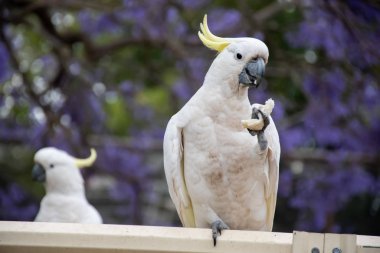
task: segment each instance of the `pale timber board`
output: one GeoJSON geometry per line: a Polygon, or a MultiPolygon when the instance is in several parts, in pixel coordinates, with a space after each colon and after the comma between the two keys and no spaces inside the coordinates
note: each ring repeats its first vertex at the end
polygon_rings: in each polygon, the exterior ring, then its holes
{"type": "Polygon", "coordinates": [[[61,223],[12,222],[0,221],[0,252],[5,253],[10,252],[14,253],[23,252],[43,252],[65,253],[74,252],[78,253],[87,252],[168,252],[224,252],[249,253],[253,252],[272,253],[288,253],[292,252],[292,234],[288,233],[276,233],[252,231],[248,231],[226,230],[218,239],[217,247],[213,246],[210,229],[205,229],[147,226],[111,225],[75,224],[61,223]]]}

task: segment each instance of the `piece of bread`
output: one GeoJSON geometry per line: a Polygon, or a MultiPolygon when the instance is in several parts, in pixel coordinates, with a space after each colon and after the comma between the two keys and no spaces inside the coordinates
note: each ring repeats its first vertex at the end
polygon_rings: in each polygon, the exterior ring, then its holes
{"type": "MultiPolygon", "coordinates": [[[[257,131],[261,130],[264,126],[264,122],[262,117],[259,113],[259,119],[255,119],[241,120],[241,122],[244,128],[248,128],[248,129],[257,131]]],[[[269,116],[272,112],[275,104],[274,103],[273,98],[272,100],[271,98],[267,100],[264,105],[258,105],[258,109],[259,109],[267,116],[269,116]]]]}

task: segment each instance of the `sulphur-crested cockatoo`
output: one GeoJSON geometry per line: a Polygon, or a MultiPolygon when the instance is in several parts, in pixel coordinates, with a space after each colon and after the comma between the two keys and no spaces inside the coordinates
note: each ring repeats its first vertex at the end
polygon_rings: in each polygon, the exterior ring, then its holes
{"type": "Polygon", "coordinates": [[[85,195],[84,182],[83,178],[78,168],[90,167],[96,159],[96,153],[94,149],[91,149],[91,155],[86,159],[78,159],[73,157],[61,150],[51,147],[47,147],[39,150],[34,157],[35,166],[33,167],[32,174],[33,179],[44,183],[46,194],[43,198],[40,205],[40,209],[34,221],[43,222],[83,223],[91,223],[98,224],[102,223],[102,218],[98,212],[87,200],[85,195]]]}
{"type": "Polygon", "coordinates": [[[258,86],[262,78],[269,54],[267,46],[260,40],[252,38],[223,38],[212,35],[207,24],[207,16],[205,16],[198,34],[204,45],[219,52],[206,75],[202,86],[179,112],[174,115],[168,123],[164,138],[164,167],[170,195],[175,205],[182,224],[186,227],[212,228],[212,235],[215,246],[217,236],[224,229],[254,230],[271,231],[274,217],[278,184],[280,145],[277,130],[270,116],[263,113],[260,109],[262,105],[250,105],[248,97],[248,88],[258,86]],[[263,119],[265,125],[258,131],[244,129],[242,120],[252,118],[263,119]]]}

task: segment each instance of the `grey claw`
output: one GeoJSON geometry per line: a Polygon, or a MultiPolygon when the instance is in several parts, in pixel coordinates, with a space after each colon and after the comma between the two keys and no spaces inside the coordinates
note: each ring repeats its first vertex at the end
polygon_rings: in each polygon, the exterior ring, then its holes
{"type": "Polygon", "coordinates": [[[219,220],[217,220],[211,224],[212,231],[213,243],[215,247],[216,245],[218,234],[218,232],[220,236],[223,229],[229,229],[229,228],[223,221],[219,220]]]}
{"type": "Polygon", "coordinates": [[[264,131],[266,128],[270,123],[269,117],[263,113],[260,109],[254,107],[253,109],[252,107],[252,113],[251,118],[254,119],[259,119],[259,115],[260,113],[262,117],[264,122],[264,125],[261,131],[264,131]]]}
{"type": "Polygon", "coordinates": [[[259,145],[260,145],[260,149],[261,151],[265,150],[268,146],[268,141],[266,137],[265,136],[264,131],[260,131],[257,136],[259,145]]]}
{"type": "Polygon", "coordinates": [[[261,110],[254,107],[253,109],[252,107],[252,114],[251,118],[254,119],[259,119],[259,115],[260,113],[262,117],[264,122],[264,125],[262,129],[258,131],[248,129],[249,133],[253,136],[255,136],[257,135],[259,145],[261,150],[265,150],[267,148],[268,144],[268,142],[265,136],[264,132],[267,127],[270,123],[269,117],[262,112],[261,110]]]}
{"type": "Polygon", "coordinates": [[[256,136],[257,133],[258,132],[250,129],[247,129],[249,133],[253,136],[256,136]]]}

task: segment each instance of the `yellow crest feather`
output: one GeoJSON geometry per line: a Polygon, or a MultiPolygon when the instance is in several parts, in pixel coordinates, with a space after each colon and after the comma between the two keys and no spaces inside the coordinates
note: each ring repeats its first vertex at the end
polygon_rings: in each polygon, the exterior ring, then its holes
{"type": "Polygon", "coordinates": [[[89,157],[84,159],[74,158],[75,159],[75,163],[78,168],[83,168],[91,166],[95,161],[97,157],[97,154],[95,149],[91,148],[90,153],[91,153],[89,157]]]}
{"type": "Polygon", "coordinates": [[[198,32],[198,35],[203,44],[207,47],[213,50],[220,52],[231,43],[227,40],[223,38],[216,36],[212,34],[208,27],[207,20],[207,13],[204,17],[203,21],[204,22],[200,24],[200,30],[202,30],[198,32]]]}

